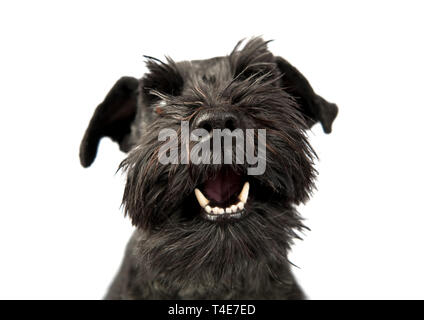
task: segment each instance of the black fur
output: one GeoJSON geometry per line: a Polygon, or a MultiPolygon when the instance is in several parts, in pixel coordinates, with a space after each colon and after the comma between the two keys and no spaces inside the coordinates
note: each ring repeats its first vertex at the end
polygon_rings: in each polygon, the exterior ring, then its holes
{"type": "Polygon", "coordinates": [[[95,112],[83,141],[80,154],[82,166],[89,166],[94,159],[98,141],[103,136],[108,136],[122,144],[125,139],[125,150],[132,150],[119,167],[128,174],[123,199],[124,209],[137,229],[128,245],[123,264],[106,297],[110,299],[298,299],[305,298],[291,273],[287,253],[293,240],[304,227],[294,206],[307,200],[314,187],[315,172],[313,165],[315,155],[307,140],[305,131],[316,122],[320,121],[326,133],[331,132],[331,125],[337,113],[337,107],[315,94],[305,77],[286,61],[268,51],[266,42],[259,38],[253,38],[240,50],[240,42],[230,55],[207,60],[175,63],[169,58],[167,63],[148,57],[149,72],[135,86],[135,78],[122,78],[95,112]],[[267,158],[265,174],[248,177],[246,164],[218,165],[207,164],[199,165],[161,165],[158,160],[158,151],[163,142],[158,141],[159,131],[164,128],[172,128],[178,131],[181,120],[188,120],[192,126],[197,116],[204,111],[231,112],[236,115],[242,129],[254,128],[267,130],[267,158]],[[230,170],[240,175],[251,184],[245,215],[241,220],[213,222],[204,219],[193,192],[195,188],[222,172],[230,170]],[[166,106],[160,105],[158,101],[166,101],[166,106]]]}

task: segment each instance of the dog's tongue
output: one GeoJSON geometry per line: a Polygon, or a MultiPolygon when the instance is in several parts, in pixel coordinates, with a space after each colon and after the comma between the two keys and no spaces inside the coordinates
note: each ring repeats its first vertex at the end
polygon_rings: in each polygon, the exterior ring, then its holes
{"type": "Polygon", "coordinates": [[[224,203],[230,199],[233,195],[238,194],[241,190],[241,177],[232,171],[222,171],[214,178],[207,181],[204,186],[204,191],[207,198],[215,202],[220,203],[224,203]]]}

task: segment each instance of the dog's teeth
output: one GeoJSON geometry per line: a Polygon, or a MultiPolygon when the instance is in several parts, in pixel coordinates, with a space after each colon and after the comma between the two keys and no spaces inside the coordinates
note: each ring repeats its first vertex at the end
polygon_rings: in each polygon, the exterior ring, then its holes
{"type": "Polygon", "coordinates": [[[209,201],[203,194],[200,190],[196,188],[194,191],[195,191],[195,195],[199,203],[202,208],[206,208],[205,207],[209,202],[209,201]]]}
{"type": "Polygon", "coordinates": [[[240,194],[238,198],[239,198],[242,203],[246,203],[247,201],[248,196],[249,192],[249,182],[245,182],[245,183],[240,194]]]}
{"type": "Polygon", "coordinates": [[[233,213],[233,214],[238,212],[244,209],[244,206],[247,201],[249,190],[249,182],[245,182],[241,192],[238,197],[240,201],[236,204],[234,204],[226,208],[216,207],[211,207],[209,204],[210,202],[197,187],[195,190],[195,195],[200,205],[208,214],[212,213],[215,215],[221,215],[225,213],[229,214],[233,213]]]}

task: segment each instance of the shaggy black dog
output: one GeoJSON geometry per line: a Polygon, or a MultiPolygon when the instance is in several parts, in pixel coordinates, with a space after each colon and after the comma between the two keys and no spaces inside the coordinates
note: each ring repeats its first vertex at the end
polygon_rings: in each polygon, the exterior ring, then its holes
{"type": "Polygon", "coordinates": [[[329,133],[338,110],[336,105],[328,102],[315,93],[303,75],[285,60],[268,52],[267,43],[260,38],[253,38],[242,47],[239,42],[230,55],[206,60],[175,62],[170,59],[165,63],[147,56],[148,73],[140,80],[126,76],[119,80],[96,110],[83,139],[80,151],[81,164],[85,167],[90,166],[96,155],[99,140],[106,136],[119,143],[121,151],[131,152],[119,167],[128,174],[122,203],[126,213],[137,228],[128,245],[123,263],[106,297],[110,299],[301,299],[305,296],[293,277],[287,255],[290,245],[304,227],[294,206],[307,200],[314,187],[314,152],[307,140],[306,130],[319,121],[325,132],[329,133]],[[165,143],[157,138],[163,128],[172,128],[181,136],[180,121],[189,121],[191,129],[266,129],[266,171],[260,175],[247,175],[247,163],[213,164],[163,164],[158,161],[159,148],[165,143]],[[237,204],[243,197],[238,193],[245,188],[243,205],[237,204]]]}

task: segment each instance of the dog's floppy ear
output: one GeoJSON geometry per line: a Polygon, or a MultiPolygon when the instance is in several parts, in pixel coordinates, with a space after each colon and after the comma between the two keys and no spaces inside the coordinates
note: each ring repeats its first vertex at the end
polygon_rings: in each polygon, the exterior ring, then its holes
{"type": "Polygon", "coordinates": [[[137,105],[137,95],[139,84],[139,80],[131,77],[121,77],[116,83],[109,92],[102,103],[96,109],[86,131],[80,146],[80,161],[83,167],[89,167],[95,159],[99,142],[102,137],[109,137],[119,144],[121,150],[125,152],[129,151],[130,146],[128,144],[127,138],[131,131],[131,124],[135,118],[137,105]]]}
{"type": "Polygon", "coordinates": [[[295,98],[302,109],[304,113],[308,127],[312,127],[318,120],[321,124],[325,133],[331,133],[332,128],[332,124],[338,113],[338,108],[336,104],[328,102],[323,98],[315,93],[308,81],[297,69],[284,59],[280,57],[276,57],[276,63],[282,75],[281,81],[283,88],[295,98]]]}

